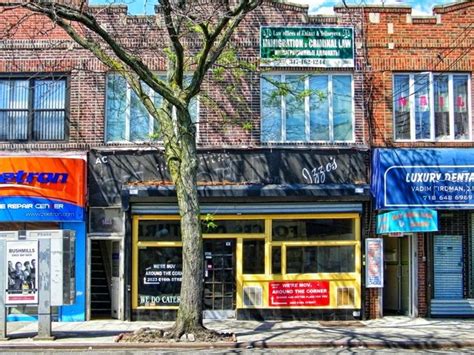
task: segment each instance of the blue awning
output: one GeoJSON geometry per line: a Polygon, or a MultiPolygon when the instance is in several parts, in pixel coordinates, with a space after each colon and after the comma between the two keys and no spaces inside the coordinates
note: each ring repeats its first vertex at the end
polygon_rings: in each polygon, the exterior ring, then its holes
{"type": "Polygon", "coordinates": [[[373,165],[371,184],[371,190],[375,200],[376,209],[401,209],[418,207],[440,209],[474,209],[474,148],[449,149],[451,148],[431,149],[426,149],[375,149],[373,153],[373,165]]]}

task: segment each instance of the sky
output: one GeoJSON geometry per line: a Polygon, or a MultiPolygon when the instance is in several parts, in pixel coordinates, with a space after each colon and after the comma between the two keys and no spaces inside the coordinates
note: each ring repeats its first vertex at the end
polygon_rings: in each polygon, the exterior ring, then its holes
{"type": "MultiPolygon", "coordinates": [[[[455,0],[436,0],[432,1],[426,0],[346,0],[347,4],[365,5],[374,4],[382,5],[382,3],[389,4],[408,5],[412,7],[414,15],[432,15],[432,6],[455,2],[455,0]]],[[[153,8],[157,0],[89,0],[91,4],[101,4],[120,3],[128,5],[130,13],[137,15],[147,13],[153,13],[153,8]]],[[[310,14],[333,14],[333,6],[342,2],[339,0],[286,0],[301,4],[309,5],[309,10],[310,14]]]]}

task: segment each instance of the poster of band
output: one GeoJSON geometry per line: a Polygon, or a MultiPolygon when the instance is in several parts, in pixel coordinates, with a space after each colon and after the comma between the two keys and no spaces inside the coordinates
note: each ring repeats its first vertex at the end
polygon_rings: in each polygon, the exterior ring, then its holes
{"type": "Polygon", "coordinates": [[[7,241],[6,246],[7,273],[6,282],[6,304],[38,304],[38,289],[37,291],[38,279],[37,265],[38,255],[38,241],[7,241]]]}

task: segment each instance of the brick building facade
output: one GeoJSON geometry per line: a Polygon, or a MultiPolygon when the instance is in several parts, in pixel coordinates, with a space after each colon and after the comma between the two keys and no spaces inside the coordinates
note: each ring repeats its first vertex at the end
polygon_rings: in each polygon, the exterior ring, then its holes
{"type": "MultiPolygon", "coordinates": [[[[203,216],[212,216],[220,231],[204,230],[206,278],[204,299],[208,316],[283,318],[310,317],[327,319],[381,316],[383,307],[382,290],[364,288],[364,238],[375,236],[375,218],[369,193],[370,147],[470,147],[471,138],[461,142],[403,141],[393,139],[392,72],[411,73],[418,71],[467,73],[471,86],[472,61],[468,49],[473,3],[436,8],[433,18],[415,18],[408,7],[338,7],[335,16],[310,16],[306,6],[266,0],[239,27],[231,42],[239,58],[258,68],[237,78],[226,72],[223,81],[211,71],[206,78],[201,93],[191,109],[197,124],[200,167],[198,177],[203,216]],[[351,64],[315,64],[261,65],[261,28],[329,30],[352,40],[351,64]],[[271,94],[271,81],[281,82],[302,94],[299,99],[271,94]],[[320,292],[321,297],[298,298],[278,295],[286,289],[296,292],[320,292]]],[[[0,223],[2,229],[29,229],[76,228],[79,237],[77,266],[78,302],[74,308],[62,307],[57,314],[62,319],[87,319],[102,315],[125,319],[173,318],[179,298],[180,247],[179,222],[174,189],[169,186],[161,142],[150,139],[156,127],[125,81],[68,38],[66,34],[38,16],[26,19],[20,10],[0,13],[0,76],[3,92],[13,92],[12,87],[28,85],[30,92],[40,91],[42,81],[65,80],[64,94],[58,94],[63,103],[57,107],[58,96],[51,98],[50,106],[36,107],[34,94],[29,100],[28,114],[36,119],[38,110],[61,112],[64,125],[47,129],[54,120],[32,120],[16,126],[2,122],[0,149],[6,160],[14,154],[32,160],[49,155],[62,160],[73,153],[87,160],[87,204],[84,219],[71,221],[53,220],[48,225],[5,218],[0,223]],[[165,277],[159,281],[157,275],[164,276],[163,264],[176,272],[175,278],[165,277]]],[[[139,54],[145,64],[158,74],[166,72],[166,36],[159,16],[127,16],[127,6],[92,6],[88,9],[119,43],[139,54]]],[[[430,291],[431,253],[427,245],[428,234],[417,236],[418,315],[429,315],[430,291]]],[[[2,112],[12,112],[22,108],[4,98],[2,112]]],[[[190,39],[185,42],[196,53],[200,44],[190,39]]]]}
{"type": "Polygon", "coordinates": [[[397,279],[387,278],[384,292],[372,292],[368,298],[371,316],[396,312],[407,313],[415,316],[472,315],[473,264],[471,215],[472,211],[470,181],[445,182],[449,174],[460,172],[469,174],[470,170],[464,157],[472,155],[472,112],[473,31],[474,2],[470,1],[463,1],[441,6],[434,6],[432,16],[422,17],[413,16],[411,8],[406,6],[364,7],[365,36],[368,60],[365,93],[368,104],[371,145],[375,157],[372,163],[372,187],[377,201],[374,207],[380,215],[383,211],[424,207],[438,211],[439,231],[428,233],[416,233],[395,243],[391,238],[383,237],[386,244],[386,275],[390,267],[402,276],[397,279]],[[408,183],[407,175],[415,172],[436,172],[444,176],[437,181],[408,183]],[[389,184],[390,177],[381,177],[389,166],[402,172],[389,184]],[[387,248],[394,248],[400,256],[390,260],[387,248]],[[389,287],[398,295],[395,299],[385,293],[389,287]],[[387,184],[386,189],[375,187],[379,182],[387,184]],[[406,198],[399,199],[396,195],[405,193],[406,198]],[[400,190],[399,194],[393,191],[390,196],[389,189],[400,190]],[[383,161],[390,161],[382,170],[383,161]],[[406,194],[405,186],[413,192],[406,194]],[[454,158],[446,159],[451,153],[454,158]]]}

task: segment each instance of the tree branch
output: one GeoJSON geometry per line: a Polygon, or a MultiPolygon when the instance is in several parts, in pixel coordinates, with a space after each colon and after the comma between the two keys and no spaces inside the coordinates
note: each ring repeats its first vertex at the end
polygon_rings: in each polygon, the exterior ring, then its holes
{"type": "MultiPolygon", "coordinates": [[[[29,2],[22,2],[21,6],[36,13],[44,14],[53,21],[58,22],[61,20],[63,24],[66,24],[65,20],[76,22],[81,24],[101,38],[110,48],[117,58],[130,68],[134,72],[138,75],[138,77],[166,100],[178,107],[185,107],[185,105],[167,84],[161,80],[138,58],[133,55],[117,43],[108,32],[104,30],[93,16],[68,6],[52,2],[33,0],[29,2]]],[[[99,45],[95,42],[86,40],[86,42],[78,43],[85,48],[91,50],[90,44],[99,45]]],[[[0,7],[9,5],[0,3],[0,7]]],[[[73,38],[75,41],[78,37],[73,38]]],[[[67,25],[71,28],[73,26],[67,25]]]]}
{"type": "Polygon", "coordinates": [[[199,92],[199,89],[206,73],[219,57],[235,30],[247,13],[251,11],[261,4],[263,0],[241,0],[238,6],[233,10],[228,9],[226,15],[222,17],[216,26],[213,32],[208,34],[205,38],[204,48],[201,53],[191,82],[186,91],[187,91],[185,101],[187,102],[199,92]],[[221,36],[220,40],[218,41],[219,36],[221,36]]]}
{"type": "Polygon", "coordinates": [[[161,7],[163,11],[166,27],[176,56],[176,60],[174,64],[174,77],[171,79],[182,89],[184,72],[183,71],[184,65],[184,50],[179,38],[178,31],[175,27],[173,19],[171,14],[172,12],[172,7],[169,0],[161,0],[161,7]]]}

